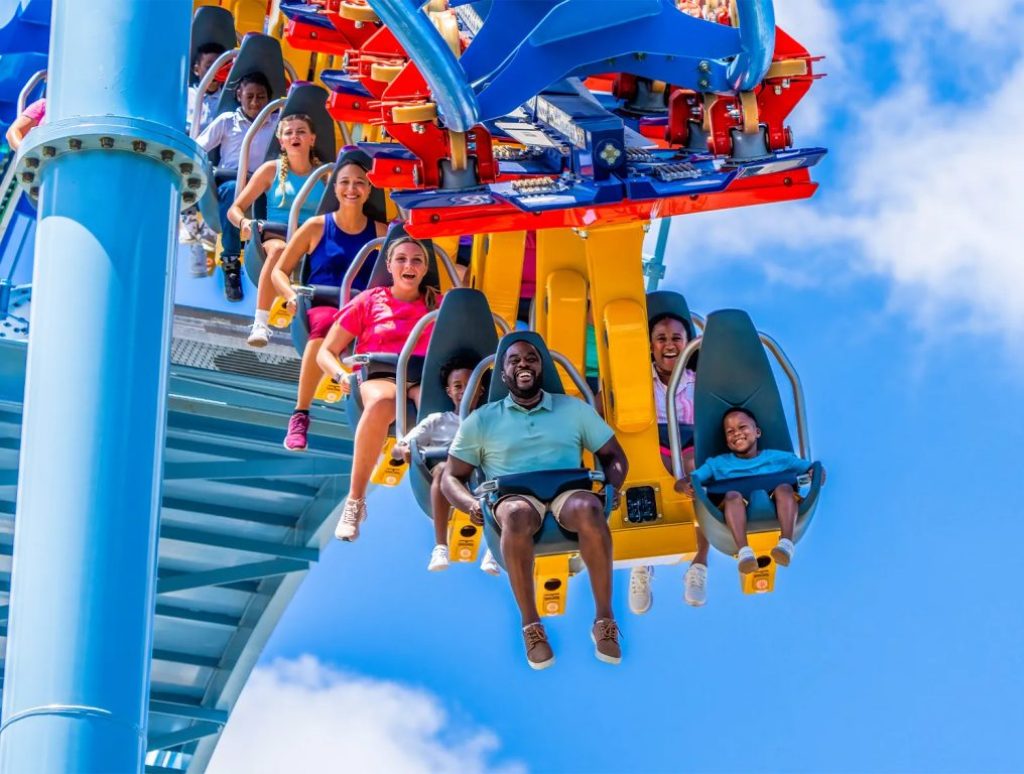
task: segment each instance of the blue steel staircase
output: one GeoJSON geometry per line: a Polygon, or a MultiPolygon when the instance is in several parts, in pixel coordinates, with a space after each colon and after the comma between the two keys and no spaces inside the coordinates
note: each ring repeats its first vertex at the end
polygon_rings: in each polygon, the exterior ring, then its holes
{"type": "MultiPolygon", "coordinates": [[[[150,705],[148,772],[202,771],[212,754],[220,732],[278,619],[329,537],[347,487],[352,437],[341,410],[314,408],[310,452],[293,454],[282,448],[283,431],[293,404],[298,362],[290,346],[273,345],[257,354],[245,345],[241,318],[181,307],[176,312],[169,389],[150,705]]],[[[24,336],[0,339],[0,648],[6,641],[26,347],[24,336]]],[[[60,471],[53,471],[53,484],[60,486],[60,471]]],[[[69,384],[68,400],[74,400],[74,384],[69,384]]]]}

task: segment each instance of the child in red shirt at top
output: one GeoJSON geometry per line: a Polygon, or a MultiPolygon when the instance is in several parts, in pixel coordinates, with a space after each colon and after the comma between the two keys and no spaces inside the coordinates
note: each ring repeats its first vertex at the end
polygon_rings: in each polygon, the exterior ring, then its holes
{"type": "MultiPolygon", "coordinates": [[[[392,242],[387,250],[386,265],[392,280],[392,285],[372,288],[361,293],[343,308],[325,338],[316,359],[323,371],[340,381],[346,377],[338,356],[355,340],[357,353],[400,353],[412,329],[421,318],[438,306],[438,294],[435,288],[422,286],[429,266],[427,253],[421,242],[409,237],[399,237],[392,242]]],[[[359,387],[364,408],[355,432],[353,460],[349,493],[335,534],[339,539],[353,541],[359,537],[359,526],[366,518],[366,491],[379,454],[396,414],[395,405],[397,389],[393,376],[364,379],[359,387]]],[[[419,375],[410,373],[408,396],[419,406],[419,375]]],[[[413,355],[425,356],[432,327],[428,326],[418,342],[413,355]]]]}

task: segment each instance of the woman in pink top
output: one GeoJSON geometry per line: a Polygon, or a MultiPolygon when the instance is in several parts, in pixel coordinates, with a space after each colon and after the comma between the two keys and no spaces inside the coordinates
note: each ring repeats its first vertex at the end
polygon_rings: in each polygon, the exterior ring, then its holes
{"type": "Polygon", "coordinates": [[[19,148],[27,134],[44,120],[46,109],[46,101],[44,97],[27,106],[21,115],[17,117],[7,131],[6,138],[11,149],[16,152],[19,148]]]}
{"type": "MultiPolygon", "coordinates": [[[[398,237],[389,246],[385,262],[393,284],[367,289],[342,308],[323,343],[316,359],[323,371],[342,383],[346,376],[338,356],[355,340],[357,353],[400,354],[411,331],[419,320],[438,305],[438,294],[434,288],[422,286],[429,266],[427,252],[421,243],[409,237],[398,237]]],[[[358,537],[359,526],[366,517],[365,497],[369,481],[396,414],[395,407],[397,389],[393,378],[371,378],[361,382],[359,388],[364,408],[355,432],[353,460],[348,497],[335,534],[341,539],[352,541],[358,537]]],[[[423,356],[426,352],[431,330],[429,326],[419,340],[414,354],[423,356]]],[[[419,384],[409,387],[408,396],[419,406],[419,384]]]]}
{"type": "MultiPolygon", "coordinates": [[[[683,319],[671,313],[655,316],[650,322],[650,337],[655,405],[659,423],[667,423],[667,390],[672,373],[689,340],[689,331],[683,319]]],[[[693,607],[705,604],[709,543],[698,527],[697,532],[697,551],[684,576],[684,600],[693,607]]],[[[636,614],[646,613],[652,606],[651,580],[654,573],[654,566],[637,566],[630,569],[629,608],[636,614]]],[[[694,389],[696,373],[686,367],[674,397],[678,422],[692,427],[694,423],[694,389]]],[[[692,430],[683,440],[682,459],[684,474],[688,478],[695,468],[692,430]]],[[[665,466],[671,469],[670,450],[662,447],[661,452],[665,466]]]]}

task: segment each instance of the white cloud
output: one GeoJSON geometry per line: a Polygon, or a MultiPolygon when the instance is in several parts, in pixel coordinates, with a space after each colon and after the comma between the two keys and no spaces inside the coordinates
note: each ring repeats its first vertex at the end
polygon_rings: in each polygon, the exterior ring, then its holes
{"type": "MultiPolygon", "coordinates": [[[[1024,329],[1024,238],[1021,227],[1024,187],[1018,137],[1024,121],[1024,57],[1004,61],[1002,76],[958,100],[932,86],[921,71],[913,72],[882,96],[863,95],[859,102],[845,106],[853,127],[846,135],[835,135],[828,162],[836,172],[828,190],[807,202],[700,216],[701,229],[680,228],[673,231],[688,255],[707,253],[754,260],[765,265],[767,279],[798,285],[817,275],[823,283],[854,272],[885,276],[892,281],[894,303],[910,311],[924,329],[941,320],[955,328],[1000,332],[1012,339],[1024,329]]],[[[1024,36],[1024,22],[1016,25],[1018,40],[1024,36]]],[[[818,99],[813,89],[806,100],[818,99]]]]}
{"type": "Polygon", "coordinates": [[[514,763],[498,766],[489,760],[500,745],[494,733],[476,728],[464,728],[454,724],[436,697],[424,691],[394,682],[376,680],[340,672],[307,655],[293,661],[279,660],[255,670],[242,693],[209,766],[210,774],[285,774],[342,770],[366,772],[447,772],[522,771],[523,767],[514,763]]]}

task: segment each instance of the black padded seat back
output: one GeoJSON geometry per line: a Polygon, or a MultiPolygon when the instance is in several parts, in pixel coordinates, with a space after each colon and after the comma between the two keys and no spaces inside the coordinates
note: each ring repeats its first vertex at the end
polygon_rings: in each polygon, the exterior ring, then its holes
{"type": "Polygon", "coordinates": [[[456,288],[446,293],[435,322],[423,368],[423,380],[421,385],[419,418],[424,418],[432,413],[457,410],[445,390],[440,377],[443,366],[457,357],[464,358],[473,363],[478,363],[497,349],[498,339],[491,311],[485,295],[478,290],[467,288],[456,288]]]}
{"type": "MultiPolygon", "coordinates": [[[[493,318],[485,295],[476,289],[457,288],[446,293],[435,322],[426,357],[423,364],[418,421],[433,413],[458,410],[447,394],[441,380],[441,371],[445,364],[455,358],[464,358],[475,365],[496,350],[498,341],[493,318]]],[[[418,503],[425,514],[431,517],[431,508],[429,494],[433,466],[438,460],[439,450],[421,449],[414,441],[411,447],[410,483],[418,503]]]]}
{"type": "Polygon", "coordinates": [[[648,322],[664,314],[671,314],[682,319],[686,328],[688,337],[691,341],[696,335],[696,331],[688,305],[684,296],[678,292],[662,290],[647,293],[646,298],[648,322]]]}
{"type": "Polygon", "coordinates": [[[698,466],[710,457],[728,453],[722,426],[725,411],[734,407],[747,408],[754,413],[762,432],[758,448],[792,452],[794,448],[779,391],[766,353],[752,320],[742,310],[721,310],[711,314],[708,318],[703,340],[701,366],[697,376],[694,399],[695,419],[695,461],[698,466]]]}
{"type": "Polygon", "coordinates": [[[542,364],[542,387],[545,392],[556,394],[564,394],[564,389],[552,358],[546,344],[540,334],[534,331],[514,331],[503,336],[498,345],[494,367],[495,372],[491,382],[488,397],[488,403],[503,400],[508,394],[508,389],[501,378],[502,367],[505,355],[509,347],[518,342],[525,341],[533,345],[539,352],[542,364]]]}
{"type": "MultiPolygon", "coordinates": [[[[368,164],[372,162],[371,158],[363,151],[351,146],[347,146],[342,148],[338,155],[336,165],[327,183],[327,187],[318,210],[318,214],[336,211],[339,205],[334,189],[338,173],[347,157],[358,155],[365,158],[368,164]]],[[[363,213],[374,222],[387,223],[386,200],[384,189],[372,187],[370,196],[363,209],[363,213]]]]}
{"type": "MultiPolygon", "coordinates": [[[[239,106],[235,93],[239,82],[244,76],[254,72],[261,72],[267,79],[271,86],[270,100],[286,95],[287,88],[283,56],[279,40],[259,33],[247,33],[239,46],[238,55],[234,61],[225,84],[216,114],[233,111],[239,106]]],[[[327,157],[333,157],[333,153],[327,157]]]]}
{"type": "MultiPolygon", "coordinates": [[[[409,236],[403,223],[396,223],[389,230],[378,254],[366,289],[383,286],[388,286],[392,285],[392,279],[386,265],[386,256],[393,241],[404,236],[409,236]]],[[[440,290],[440,280],[437,260],[432,241],[428,239],[417,239],[426,248],[428,263],[427,272],[424,279],[421,283],[421,287],[432,287],[440,290]]]]}
{"type": "MultiPolygon", "coordinates": [[[[193,18],[191,29],[191,41],[189,65],[191,70],[195,63],[199,47],[212,43],[218,44],[226,51],[236,48],[237,40],[234,19],[231,13],[227,8],[215,6],[203,6],[196,9],[193,18]]],[[[190,80],[195,78],[190,74],[190,80]]]]}
{"type": "MultiPolygon", "coordinates": [[[[321,164],[330,162],[336,155],[336,148],[334,122],[326,108],[327,91],[320,86],[306,82],[299,82],[292,85],[288,91],[286,101],[280,112],[280,118],[283,119],[290,115],[303,114],[309,116],[313,124],[313,130],[316,136],[315,153],[321,164]]],[[[264,161],[277,160],[281,152],[279,141],[274,136],[269,145],[264,161]]]]}
{"type": "MultiPolygon", "coordinates": [[[[648,324],[658,317],[667,314],[677,317],[682,320],[687,333],[688,341],[692,341],[698,334],[688,305],[684,296],[676,291],[651,291],[646,297],[648,324]]],[[[687,367],[696,371],[699,359],[699,351],[693,354],[687,363],[687,367]]]]}

